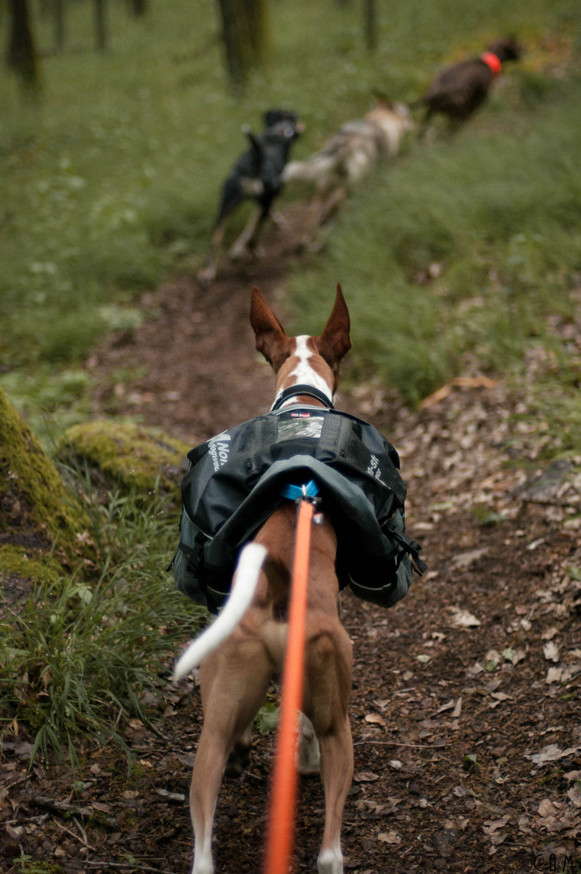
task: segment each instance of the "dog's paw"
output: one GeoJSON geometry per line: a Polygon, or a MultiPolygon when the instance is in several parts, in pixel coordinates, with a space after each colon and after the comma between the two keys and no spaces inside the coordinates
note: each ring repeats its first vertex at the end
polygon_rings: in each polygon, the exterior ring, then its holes
{"type": "Polygon", "coordinates": [[[244,244],[234,244],[231,248],[228,253],[228,259],[232,262],[239,262],[247,258],[250,254],[248,246],[245,242],[244,244]]]}
{"type": "Polygon", "coordinates": [[[215,265],[210,265],[206,267],[199,270],[196,276],[199,283],[204,286],[209,284],[216,279],[217,271],[215,265]]]}
{"type": "Polygon", "coordinates": [[[320,852],[317,862],[317,868],[318,874],[343,874],[344,870],[343,863],[343,857],[339,848],[333,849],[328,848],[320,852]]]}

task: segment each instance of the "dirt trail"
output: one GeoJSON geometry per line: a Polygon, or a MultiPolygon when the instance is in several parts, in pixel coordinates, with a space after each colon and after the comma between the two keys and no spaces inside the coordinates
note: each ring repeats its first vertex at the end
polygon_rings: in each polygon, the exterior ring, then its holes
{"type": "MultiPolygon", "coordinates": [[[[346,594],[344,620],[354,644],[355,666],[351,713],[355,748],[355,776],[345,815],[344,846],[348,869],[365,874],[425,872],[486,872],[581,871],[581,706],[578,690],[581,669],[579,528],[573,512],[579,487],[557,471],[548,486],[527,487],[525,473],[510,466],[511,458],[535,455],[526,432],[511,433],[510,415],[524,399],[511,397],[502,385],[452,385],[420,413],[404,409],[389,391],[372,382],[339,395],[337,406],[371,420],[398,448],[408,489],[408,530],[421,542],[429,570],[397,607],[385,612],[346,594]]],[[[278,311],[284,310],[284,275],[295,252],[301,211],[297,209],[265,239],[266,255],[259,263],[223,272],[216,283],[203,290],[190,275],[175,279],[142,299],[147,321],[131,335],[118,335],[96,351],[88,365],[100,385],[93,398],[94,414],[130,414],[194,443],[268,408],[273,388],[272,373],[256,357],[248,321],[248,289],[255,282],[278,311]],[[136,375],[128,383],[117,376],[130,367],[136,375]]],[[[141,762],[127,784],[123,754],[109,747],[98,751],[83,769],[84,786],[73,800],[67,793],[71,777],[58,779],[38,766],[26,781],[26,744],[16,744],[0,770],[10,788],[13,816],[5,826],[8,838],[2,871],[20,871],[13,859],[19,852],[60,864],[63,872],[188,872],[192,841],[185,797],[200,724],[199,697],[187,684],[164,695],[155,732],[134,721],[126,733],[141,762]]],[[[258,872],[273,742],[269,735],[256,737],[250,769],[241,779],[225,783],[218,804],[215,838],[218,872],[258,872]]],[[[321,830],[323,799],[317,778],[301,782],[296,871],[313,873],[321,830]]]]}

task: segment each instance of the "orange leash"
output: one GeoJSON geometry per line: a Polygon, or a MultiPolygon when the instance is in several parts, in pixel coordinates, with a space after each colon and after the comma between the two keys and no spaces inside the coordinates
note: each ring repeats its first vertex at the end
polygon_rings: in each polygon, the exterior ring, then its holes
{"type": "Polygon", "coordinates": [[[264,870],[265,874],[288,874],[294,837],[295,809],[297,778],[295,755],[298,736],[298,717],[302,704],[305,647],[307,594],[311,527],[314,510],[313,503],[306,499],[300,499],[298,505],[298,516],[289,613],[288,640],[284,664],[280,722],[278,732],[266,857],[264,870]]]}

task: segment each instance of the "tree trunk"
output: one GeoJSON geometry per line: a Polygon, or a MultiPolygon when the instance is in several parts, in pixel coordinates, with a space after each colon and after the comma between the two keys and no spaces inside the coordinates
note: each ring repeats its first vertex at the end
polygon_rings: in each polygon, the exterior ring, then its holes
{"type": "Polygon", "coordinates": [[[364,35],[366,48],[370,51],[374,51],[377,47],[378,43],[378,28],[376,0],[363,0],[363,15],[364,35]]]}
{"type": "Polygon", "coordinates": [[[261,68],[265,67],[271,54],[271,37],[268,0],[244,0],[245,13],[250,46],[252,51],[251,60],[254,67],[261,68]]]}
{"type": "Polygon", "coordinates": [[[222,29],[226,66],[231,83],[235,90],[242,90],[252,68],[263,67],[266,63],[270,48],[270,32],[268,10],[268,0],[218,0],[222,29]]]}
{"type": "Polygon", "coordinates": [[[107,51],[109,41],[107,11],[107,0],[94,0],[95,41],[96,51],[107,51]]]}
{"type": "Polygon", "coordinates": [[[54,8],[53,7],[54,21],[54,38],[55,52],[59,53],[63,51],[65,42],[65,0],[53,0],[54,8]]]}
{"type": "Polygon", "coordinates": [[[28,0],[10,0],[10,29],[7,56],[7,64],[20,78],[25,87],[32,91],[37,91],[40,87],[40,79],[38,67],[38,63],[30,21],[28,0]]]}
{"type": "Polygon", "coordinates": [[[137,17],[141,17],[145,15],[148,11],[148,0],[128,0],[128,4],[130,13],[137,17]]]}

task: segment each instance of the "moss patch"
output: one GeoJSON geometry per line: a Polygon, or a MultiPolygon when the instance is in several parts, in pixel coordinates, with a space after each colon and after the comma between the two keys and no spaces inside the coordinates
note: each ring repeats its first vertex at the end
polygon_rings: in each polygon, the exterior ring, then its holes
{"type": "Polygon", "coordinates": [[[4,392],[0,388],[0,533],[4,544],[38,549],[47,553],[58,543],[59,558],[72,555],[77,551],[79,534],[87,528],[88,522],[60,477],[56,467],[8,400],[4,392]]]}
{"type": "Polygon", "coordinates": [[[101,420],[73,426],[67,430],[56,450],[56,460],[65,463],[86,462],[91,470],[101,474],[105,485],[115,485],[137,490],[146,495],[161,491],[169,493],[177,490],[185,469],[185,457],[191,447],[180,441],[166,435],[157,429],[147,428],[134,423],[123,423],[101,420]]]}
{"type": "Polygon", "coordinates": [[[12,574],[22,579],[36,580],[43,583],[52,583],[62,574],[62,568],[58,561],[50,557],[47,559],[46,555],[40,550],[27,550],[21,547],[13,546],[0,546],[0,584],[3,574],[12,574]]]}

